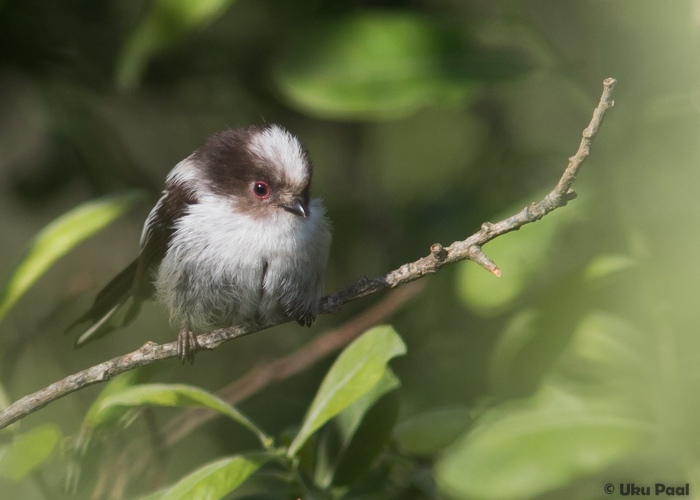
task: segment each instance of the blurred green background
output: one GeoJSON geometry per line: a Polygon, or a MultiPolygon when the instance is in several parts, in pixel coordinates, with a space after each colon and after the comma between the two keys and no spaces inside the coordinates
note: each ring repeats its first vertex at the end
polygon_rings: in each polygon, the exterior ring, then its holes
{"type": "MultiPolygon", "coordinates": [[[[0,325],[0,403],[12,401],[79,370],[140,347],[145,341],[170,342],[176,337],[161,306],[149,303],[134,324],[78,351],[61,331],[88,307],[97,290],[136,256],[141,226],[170,169],[213,133],[228,127],[279,123],[302,139],[316,167],[312,194],[323,198],[335,232],[325,289],[336,292],[361,275],[379,275],[426,254],[432,243],[449,244],[536,201],[555,184],[577,146],[607,77],[617,77],[616,98],[575,186],[580,198],[535,224],[496,240],[484,249],[504,273],[499,280],[471,262],[454,265],[429,278],[426,289],[390,320],[408,346],[408,354],[391,364],[400,381],[398,426],[386,447],[393,461],[372,462],[378,478],[363,498],[606,498],[605,483],[689,485],[692,493],[700,490],[700,314],[700,195],[700,2],[693,0],[486,1],[482,0],[220,0],[86,1],[0,0],[0,273],[7,281],[33,236],[55,218],[89,199],[139,188],[146,196],[126,215],[67,254],[21,299],[0,325]]],[[[372,296],[345,307],[338,316],[322,317],[310,331],[289,324],[231,342],[184,368],[174,360],[156,364],[148,376],[159,382],[183,382],[215,392],[260,362],[284,355],[381,300],[372,296]]],[[[301,420],[332,358],[241,403],[240,408],[275,436],[301,420]]],[[[211,459],[254,447],[254,439],[229,423],[215,419],[167,451],[160,484],[168,484],[211,459]]],[[[121,485],[100,485],[100,468],[112,470],[148,445],[148,425],[140,423],[104,441],[93,471],[88,471],[78,498],[131,498],[152,490],[153,482],[136,474],[121,485]]],[[[23,432],[51,421],[67,436],[75,433],[102,387],[93,387],[60,400],[21,422],[23,432]]],[[[60,498],[65,464],[57,460],[21,482],[0,477],[4,499],[60,498]]],[[[155,410],[150,424],[166,423],[175,410],[155,410]]]]}

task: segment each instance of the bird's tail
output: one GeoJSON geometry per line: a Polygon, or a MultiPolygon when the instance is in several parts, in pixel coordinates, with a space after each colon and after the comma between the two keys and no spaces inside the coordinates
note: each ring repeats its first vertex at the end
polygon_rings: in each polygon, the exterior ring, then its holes
{"type": "Polygon", "coordinates": [[[139,313],[142,301],[133,296],[134,283],[137,272],[138,262],[136,259],[103,288],[96,297],[92,307],[66,330],[66,333],[83,322],[91,321],[93,325],[76,340],[76,347],[79,347],[90,341],[100,338],[115,329],[126,325],[132,321],[139,313]]]}

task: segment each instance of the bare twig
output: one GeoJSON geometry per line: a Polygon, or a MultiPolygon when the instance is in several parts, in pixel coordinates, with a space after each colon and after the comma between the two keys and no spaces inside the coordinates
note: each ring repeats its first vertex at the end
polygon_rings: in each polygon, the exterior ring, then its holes
{"type": "MultiPolygon", "coordinates": [[[[375,306],[341,326],[326,332],[289,355],[254,367],[239,379],[221,389],[217,394],[229,403],[234,404],[246,399],[269,385],[286,379],[304,370],[319,360],[342,347],[371,327],[385,320],[410,299],[419,293],[424,287],[421,281],[396,290],[375,306]]],[[[162,444],[167,447],[171,446],[197,427],[220,414],[211,410],[200,408],[188,408],[166,424],[162,430],[163,440],[162,444]]]]}
{"type": "MultiPolygon", "coordinates": [[[[446,265],[463,260],[472,260],[496,275],[500,276],[500,270],[482,251],[482,246],[500,235],[516,230],[524,225],[538,220],[548,213],[566,204],[577,196],[570,188],[589,153],[591,141],[597,132],[607,110],[614,105],[611,96],[616,81],[610,77],[604,81],[604,89],[599,103],[594,112],[591,122],[585,130],[577,153],[569,159],[568,165],[555,188],[538,203],[533,203],[515,215],[494,224],[484,223],[479,231],[463,241],[458,241],[445,248],[438,244],[434,244],[429,255],[411,263],[405,264],[383,276],[374,278],[362,277],[341,292],[324,297],[321,301],[319,314],[337,313],[343,305],[356,299],[413,281],[434,273],[446,265]]],[[[88,386],[106,381],[119,374],[160,360],[177,357],[177,342],[159,345],[148,341],[143,347],[133,352],[102,363],[67,377],[19,400],[0,412],[0,429],[34,412],[55,400],[88,386]]],[[[268,324],[243,328],[237,327],[221,329],[196,337],[201,350],[217,349],[222,343],[277,325],[268,324]]]]}

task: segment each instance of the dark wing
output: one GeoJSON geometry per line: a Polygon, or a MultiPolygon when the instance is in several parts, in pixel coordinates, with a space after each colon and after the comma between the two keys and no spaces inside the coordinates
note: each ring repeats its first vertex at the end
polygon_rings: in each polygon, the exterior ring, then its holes
{"type": "Polygon", "coordinates": [[[137,316],[140,310],[141,301],[134,300],[132,296],[133,285],[137,270],[138,260],[135,260],[107,284],[98,294],[92,306],[85,314],[69,327],[67,332],[79,324],[88,321],[92,322],[91,327],[76,340],[76,347],[82,346],[89,341],[102,337],[114,329],[127,324],[137,316]]]}
{"type": "Polygon", "coordinates": [[[181,184],[170,184],[149,216],[144,227],[141,244],[141,252],[138,258],[133,290],[134,296],[141,300],[152,298],[155,290],[153,282],[154,275],[166,253],[175,228],[175,222],[184,215],[188,207],[198,202],[193,190],[185,187],[181,184]]]}
{"type": "Polygon", "coordinates": [[[82,316],[71,325],[68,330],[83,322],[90,321],[96,323],[105,316],[118,304],[122,302],[130,295],[137,267],[137,260],[134,260],[131,264],[110,281],[97,295],[91,308],[82,316]]]}
{"type": "Polygon", "coordinates": [[[77,347],[83,345],[89,341],[97,339],[117,328],[127,325],[138,315],[142,302],[153,297],[155,290],[153,282],[155,272],[166,253],[170,240],[175,229],[175,221],[184,214],[189,205],[198,203],[194,193],[180,184],[170,185],[151,212],[145,224],[141,244],[141,251],[139,257],[113,279],[103,290],[99,292],[91,309],[69,328],[86,321],[92,321],[92,326],[80,336],[76,343],[77,347]]]}

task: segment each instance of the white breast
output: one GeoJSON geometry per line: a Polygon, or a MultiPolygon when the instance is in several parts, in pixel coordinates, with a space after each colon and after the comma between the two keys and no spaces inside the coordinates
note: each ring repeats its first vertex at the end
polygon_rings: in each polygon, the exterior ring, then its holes
{"type": "Polygon", "coordinates": [[[305,219],[281,210],[265,220],[234,212],[232,201],[223,197],[208,195],[200,199],[200,203],[190,206],[187,214],[176,223],[174,234],[165,257],[158,270],[156,282],[157,298],[169,308],[173,322],[200,330],[253,322],[264,323],[275,321],[284,316],[301,317],[306,314],[316,314],[318,299],[322,296],[325,271],[330,243],[330,230],[320,200],[311,200],[311,216],[305,219]]]}

